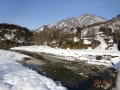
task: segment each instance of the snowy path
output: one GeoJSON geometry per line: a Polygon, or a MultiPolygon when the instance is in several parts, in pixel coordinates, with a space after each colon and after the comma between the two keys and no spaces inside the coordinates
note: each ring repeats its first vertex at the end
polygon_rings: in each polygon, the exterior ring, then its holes
{"type": "Polygon", "coordinates": [[[20,54],[13,52],[8,51],[0,50],[0,90],[65,90],[67,89],[61,86],[62,85],[57,85],[53,80],[39,74],[38,73],[23,66],[21,64],[17,62],[15,62],[23,59],[21,58],[27,57],[28,57],[28,56],[20,54]]]}

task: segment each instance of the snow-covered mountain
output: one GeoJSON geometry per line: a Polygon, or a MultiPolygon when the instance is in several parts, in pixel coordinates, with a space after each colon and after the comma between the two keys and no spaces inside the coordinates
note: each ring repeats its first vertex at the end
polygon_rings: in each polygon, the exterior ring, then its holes
{"type": "Polygon", "coordinates": [[[85,14],[79,17],[74,17],[70,18],[57,22],[56,23],[43,26],[41,26],[41,27],[37,29],[37,31],[41,31],[45,29],[46,26],[49,28],[64,29],[67,30],[65,29],[70,30],[71,28],[82,27],[94,24],[95,23],[106,22],[104,21],[108,20],[101,17],[89,14],[85,14]]]}
{"type": "Polygon", "coordinates": [[[99,23],[95,23],[91,25],[89,25],[83,28],[82,31],[82,36],[86,36],[86,35],[90,34],[90,31],[91,33],[94,29],[94,32],[98,33],[102,30],[104,32],[108,32],[109,30],[107,29],[111,29],[112,31],[112,33],[116,33],[119,32],[120,34],[120,15],[117,16],[111,19],[104,22],[99,23]]]}
{"type": "Polygon", "coordinates": [[[90,47],[95,48],[101,43],[99,39],[98,41],[96,37],[97,36],[99,35],[101,39],[105,40],[105,44],[106,43],[108,44],[107,47],[106,48],[104,44],[104,49],[109,48],[110,50],[111,45],[108,45],[111,43],[119,43],[119,48],[120,46],[120,15],[117,16],[109,20],[107,20],[98,16],[87,14],[85,14],[80,17],[76,18],[71,18],[64,20],[61,21],[54,24],[45,25],[41,27],[34,32],[36,32],[34,40],[36,40],[35,42],[42,44],[46,44],[52,46],[66,48],[70,47],[71,48],[87,48],[90,47]],[[77,41],[77,45],[76,43],[77,41]],[[87,47],[86,46],[87,44],[87,47]]]}

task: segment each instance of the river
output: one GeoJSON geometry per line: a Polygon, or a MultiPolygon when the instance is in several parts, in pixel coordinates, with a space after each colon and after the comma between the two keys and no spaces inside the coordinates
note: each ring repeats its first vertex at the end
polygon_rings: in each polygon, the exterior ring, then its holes
{"type": "Polygon", "coordinates": [[[20,52],[23,53],[33,57],[37,59],[33,60],[35,59],[26,59],[22,62],[21,63],[25,66],[30,68],[45,76],[49,77],[56,81],[56,83],[62,84],[64,86],[70,90],[110,90],[115,86],[117,71],[111,68],[108,68],[104,66],[100,66],[87,64],[83,61],[79,62],[74,62],[63,60],[56,58],[49,57],[49,55],[37,54],[38,53],[22,52],[24,51],[20,52]]]}

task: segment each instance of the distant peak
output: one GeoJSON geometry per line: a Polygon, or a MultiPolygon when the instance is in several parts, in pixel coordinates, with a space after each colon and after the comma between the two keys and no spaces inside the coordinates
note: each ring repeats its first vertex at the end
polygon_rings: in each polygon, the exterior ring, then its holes
{"type": "Polygon", "coordinates": [[[92,14],[87,13],[80,16],[97,16],[92,14]]]}
{"type": "Polygon", "coordinates": [[[87,13],[80,16],[81,17],[95,17],[100,19],[104,21],[104,20],[108,20],[106,18],[100,17],[102,16],[91,14],[87,13]]]}
{"type": "Polygon", "coordinates": [[[82,15],[86,16],[94,16],[92,14],[86,13],[82,15]]]}

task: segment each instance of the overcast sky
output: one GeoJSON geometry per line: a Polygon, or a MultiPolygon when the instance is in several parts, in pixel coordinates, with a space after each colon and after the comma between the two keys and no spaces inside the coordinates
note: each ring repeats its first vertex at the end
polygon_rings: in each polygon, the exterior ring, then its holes
{"type": "Polygon", "coordinates": [[[41,26],[41,25],[53,23],[59,21],[57,20],[61,20],[72,17],[78,17],[83,14],[88,13],[95,15],[96,15],[109,19],[119,14],[120,14],[120,0],[0,0],[0,23],[10,23],[20,25],[26,27],[30,29],[35,29],[41,26]]]}

